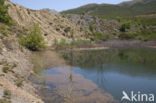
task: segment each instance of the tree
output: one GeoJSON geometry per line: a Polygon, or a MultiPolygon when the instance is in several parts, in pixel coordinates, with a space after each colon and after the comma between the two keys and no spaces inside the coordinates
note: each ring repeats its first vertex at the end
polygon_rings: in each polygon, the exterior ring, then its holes
{"type": "Polygon", "coordinates": [[[127,29],[130,29],[130,23],[125,23],[121,25],[120,30],[122,32],[126,32],[127,29]]]}

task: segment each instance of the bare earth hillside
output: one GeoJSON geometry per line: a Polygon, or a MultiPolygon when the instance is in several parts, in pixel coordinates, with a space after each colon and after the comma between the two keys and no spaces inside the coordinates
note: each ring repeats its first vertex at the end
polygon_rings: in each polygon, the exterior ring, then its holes
{"type": "Polygon", "coordinates": [[[8,2],[9,5],[10,3],[9,12],[9,13],[12,18],[18,25],[23,27],[26,28],[30,27],[34,23],[38,23],[42,29],[43,34],[46,42],[47,42],[48,46],[51,46],[54,42],[54,41],[56,38],[59,42],[62,39],[64,39],[69,42],[72,40],[72,36],[73,37],[78,40],[79,39],[83,40],[91,38],[90,37],[90,32],[87,30],[86,29],[80,30],[80,26],[78,26],[74,23],[65,18],[61,17],[60,15],[55,12],[51,11],[47,9],[41,10],[31,10],[23,7],[17,4],[15,4],[8,2]],[[66,30],[69,29],[68,31],[66,30]]]}

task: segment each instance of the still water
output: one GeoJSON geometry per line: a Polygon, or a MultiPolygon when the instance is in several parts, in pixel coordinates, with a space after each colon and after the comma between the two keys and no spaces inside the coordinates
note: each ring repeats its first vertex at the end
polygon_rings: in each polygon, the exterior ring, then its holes
{"type": "MultiPolygon", "coordinates": [[[[41,95],[46,103],[121,103],[121,99],[123,95],[121,91],[125,91],[129,95],[133,90],[135,94],[136,93],[150,94],[151,93],[156,96],[156,50],[152,49],[110,49],[106,50],[82,51],[59,51],[60,55],[67,61],[67,65],[62,65],[40,72],[39,74],[43,82],[37,83],[43,86],[43,87],[38,88],[41,95]]],[[[130,101],[125,101],[122,103],[127,103],[130,101]]],[[[149,103],[151,102],[146,102],[149,103]]]]}

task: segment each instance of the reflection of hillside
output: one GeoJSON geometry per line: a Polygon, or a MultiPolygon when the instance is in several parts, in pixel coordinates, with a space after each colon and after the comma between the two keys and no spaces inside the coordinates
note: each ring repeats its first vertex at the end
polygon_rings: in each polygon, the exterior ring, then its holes
{"type": "Polygon", "coordinates": [[[72,52],[72,57],[71,55],[71,51],[70,53],[67,51],[61,53],[64,58],[70,62],[68,63],[73,65],[71,66],[76,66],[88,71],[103,72],[111,71],[115,71],[121,73],[127,74],[135,76],[135,75],[139,76],[144,75],[149,75],[153,76],[156,75],[156,54],[155,50],[139,49],[127,49],[125,50],[108,50],[90,51],[76,51],[72,52]]]}

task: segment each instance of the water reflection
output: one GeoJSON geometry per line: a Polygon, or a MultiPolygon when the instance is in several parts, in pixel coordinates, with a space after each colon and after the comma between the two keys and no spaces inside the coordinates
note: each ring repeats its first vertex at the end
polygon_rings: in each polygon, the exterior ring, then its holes
{"type": "Polygon", "coordinates": [[[94,83],[92,81],[85,78],[81,75],[80,74],[76,74],[73,70],[73,68],[71,72],[71,67],[58,67],[45,71],[48,72],[53,72],[53,74],[46,74],[45,77],[46,78],[44,82],[46,83],[44,88],[39,88],[40,93],[46,103],[52,103],[50,102],[57,103],[117,103],[117,101],[108,93],[101,89],[94,83]],[[57,72],[55,75],[54,73],[57,71],[57,72]]]}
{"type": "Polygon", "coordinates": [[[118,50],[114,49],[116,50],[108,50],[90,51],[75,51],[72,56],[73,59],[74,57],[74,60],[71,60],[71,56],[68,51],[65,51],[61,52],[61,54],[69,63],[71,65],[75,67],[79,67],[87,71],[92,71],[92,72],[96,71],[100,73],[102,72],[113,71],[130,75],[135,76],[147,75],[150,76],[156,76],[156,51],[151,49],[134,49],[118,50]]]}
{"type": "Polygon", "coordinates": [[[101,88],[102,88],[113,95],[116,99],[120,100],[122,95],[122,91],[124,90],[128,92],[132,91],[140,91],[146,93],[152,93],[156,94],[156,54],[155,50],[149,49],[127,49],[125,50],[109,50],[89,51],[78,51],[80,52],[75,51],[73,56],[75,59],[71,61],[70,56],[69,54],[68,56],[68,51],[62,52],[61,53],[62,56],[67,60],[68,60],[69,64],[73,66],[74,68],[73,70],[77,73],[81,74],[82,75],[86,78],[93,81],[95,83],[101,88]]]}
{"type": "Polygon", "coordinates": [[[54,68],[43,71],[40,74],[42,82],[36,80],[34,81],[43,86],[39,86],[38,90],[46,103],[116,103],[120,102],[123,90],[128,92],[132,91],[139,91],[145,93],[154,93],[156,96],[156,54],[155,50],[149,49],[126,49],[120,50],[114,49],[110,50],[82,51],[60,51],[60,55],[67,61],[69,66],[65,66],[59,65],[54,68]]]}

